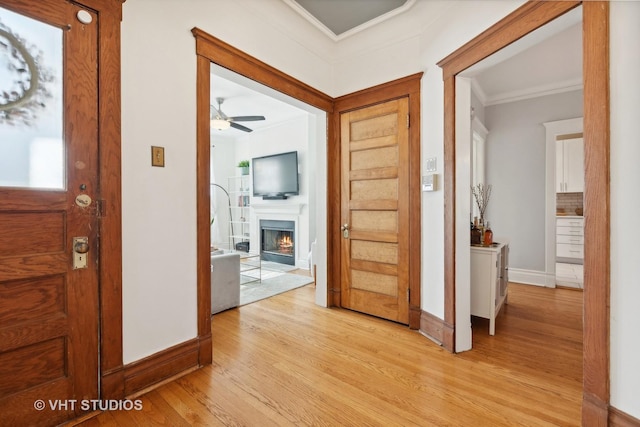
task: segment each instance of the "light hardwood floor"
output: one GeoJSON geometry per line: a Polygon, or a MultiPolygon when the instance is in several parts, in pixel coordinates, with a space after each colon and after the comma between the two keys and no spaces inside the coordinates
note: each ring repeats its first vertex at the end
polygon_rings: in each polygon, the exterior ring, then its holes
{"type": "Polygon", "coordinates": [[[474,351],[452,355],[418,333],[400,325],[342,309],[323,309],[313,304],[314,287],[311,285],[213,316],[213,364],[162,386],[141,397],[142,411],[113,411],[103,413],[81,424],[85,426],[115,425],[119,426],[152,425],[181,426],[290,426],[311,425],[334,426],[498,426],[515,425],[538,426],[568,426],[580,424],[582,368],[582,292],[568,289],[551,289],[511,284],[509,302],[497,318],[495,337],[488,336],[488,321],[473,318],[474,351]]]}

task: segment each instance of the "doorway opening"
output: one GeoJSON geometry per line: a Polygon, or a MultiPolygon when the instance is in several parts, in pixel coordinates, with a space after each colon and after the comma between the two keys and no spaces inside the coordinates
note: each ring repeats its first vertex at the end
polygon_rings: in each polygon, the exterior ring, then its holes
{"type": "MultiPolygon", "coordinates": [[[[456,157],[455,131],[457,123],[455,89],[456,75],[505,46],[581,4],[583,8],[583,34],[584,110],[585,170],[584,215],[587,220],[585,226],[585,243],[591,241],[599,244],[585,245],[585,261],[583,380],[582,419],[605,424],[607,419],[609,396],[609,318],[610,262],[609,207],[610,187],[608,174],[601,171],[609,171],[609,30],[609,8],[607,2],[528,2],[491,28],[438,63],[443,70],[445,107],[445,182],[451,184],[445,190],[445,235],[456,236],[455,202],[460,185],[456,185],[455,169],[456,157]],[[588,260],[600,260],[597,266],[588,260]]],[[[452,331],[444,345],[451,350],[455,350],[455,336],[459,326],[456,302],[456,271],[445,270],[445,323],[452,326],[452,331]]],[[[453,238],[445,239],[445,265],[455,266],[456,255],[461,247],[453,238]]]]}
{"type": "MultiPolygon", "coordinates": [[[[456,207],[460,237],[458,243],[462,248],[466,237],[464,229],[474,217],[484,218],[484,228],[489,220],[494,240],[507,247],[509,265],[504,270],[509,281],[543,287],[555,288],[555,262],[546,262],[556,257],[555,163],[548,162],[548,156],[555,157],[556,147],[546,143],[546,122],[583,116],[582,67],[582,7],[577,7],[525,36],[519,40],[459,73],[456,78],[456,156],[460,203],[456,207]],[[467,190],[462,184],[469,179],[471,188],[481,185],[492,190],[483,216],[479,214],[475,197],[465,204],[467,190]],[[544,64],[545,73],[541,73],[537,64],[544,64]],[[485,142],[483,147],[481,133],[486,130],[485,142]],[[565,58],[562,63],[555,61],[557,57],[565,58]],[[547,191],[553,192],[553,198],[547,197],[547,191]],[[461,222],[466,213],[468,221],[461,222]]],[[[461,295],[457,309],[459,325],[457,329],[456,352],[467,350],[472,346],[472,332],[462,323],[467,314],[462,294],[483,295],[482,290],[488,284],[478,273],[480,255],[499,248],[487,249],[473,246],[468,260],[465,254],[458,254],[456,290],[461,295]]],[[[470,301],[470,315],[484,317],[490,312],[492,322],[506,306],[497,297],[494,311],[487,311],[475,296],[470,301]]],[[[506,275],[498,271],[497,278],[506,275]]]]}
{"type": "MultiPolygon", "coordinates": [[[[274,94],[283,94],[299,103],[301,107],[312,111],[316,118],[316,131],[323,134],[324,138],[319,138],[313,154],[315,161],[317,186],[316,203],[316,212],[326,212],[327,152],[327,142],[330,138],[332,127],[327,125],[326,115],[333,110],[333,99],[326,95],[206,33],[195,27],[192,32],[196,40],[197,68],[197,228],[198,241],[197,258],[198,337],[201,343],[199,354],[199,360],[202,365],[212,363],[211,332],[211,298],[210,275],[211,221],[210,213],[211,199],[211,153],[210,132],[211,110],[211,70],[212,64],[228,70],[271,89],[274,94]]],[[[316,217],[316,252],[314,256],[316,266],[326,266],[327,228],[323,215],[316,217]]],[[[326,306],[328,298],[326,268],[315,268],[316,304],[326,306]]]]}

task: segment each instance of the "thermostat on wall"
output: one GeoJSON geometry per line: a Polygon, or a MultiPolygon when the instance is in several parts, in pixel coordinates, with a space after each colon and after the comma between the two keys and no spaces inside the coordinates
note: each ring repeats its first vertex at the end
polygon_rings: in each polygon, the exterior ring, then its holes
{"type": "Polygon", "coordinates": [[[424,175],[422,178],[422,191],[424,192],[431,191],[435,191],[437,188],[437,174],[431,174],[429,175],[424,175]]]}

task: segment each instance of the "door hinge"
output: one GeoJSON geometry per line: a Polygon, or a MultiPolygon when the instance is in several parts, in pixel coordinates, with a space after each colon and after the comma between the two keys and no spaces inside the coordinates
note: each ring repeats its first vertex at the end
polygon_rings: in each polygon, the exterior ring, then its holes
{"type": "Polygon", "coordinates": [[[410,288],[408,288],[407,295],[407,302],[410,302],[410,288]]]}
{"type": "Polygon", "coordinates": [[[410,114],[407,114],[407,120],[406,125],[407,129],[410,128],[410,114]]]}
{"type": "Polygon", "coordinates": [[[104,200],[96,200],[96,207],[97,217],[99,218],[104,217],[106,216],[106,212],[104,200]]]}

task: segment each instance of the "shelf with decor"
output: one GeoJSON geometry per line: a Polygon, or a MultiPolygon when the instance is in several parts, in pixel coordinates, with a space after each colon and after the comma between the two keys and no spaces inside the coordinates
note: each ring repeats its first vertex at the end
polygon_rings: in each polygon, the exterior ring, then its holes
{"type": "Polygon", "coordinates": [[[238,175],[236,176],[229,176],[227,180],[231,205],[230,210],[230,239],[233,249],[245,252],[250,252],[250,224],[249,220],[250,216],[250,186],[251,184],[250,175],[238,175]]]}

